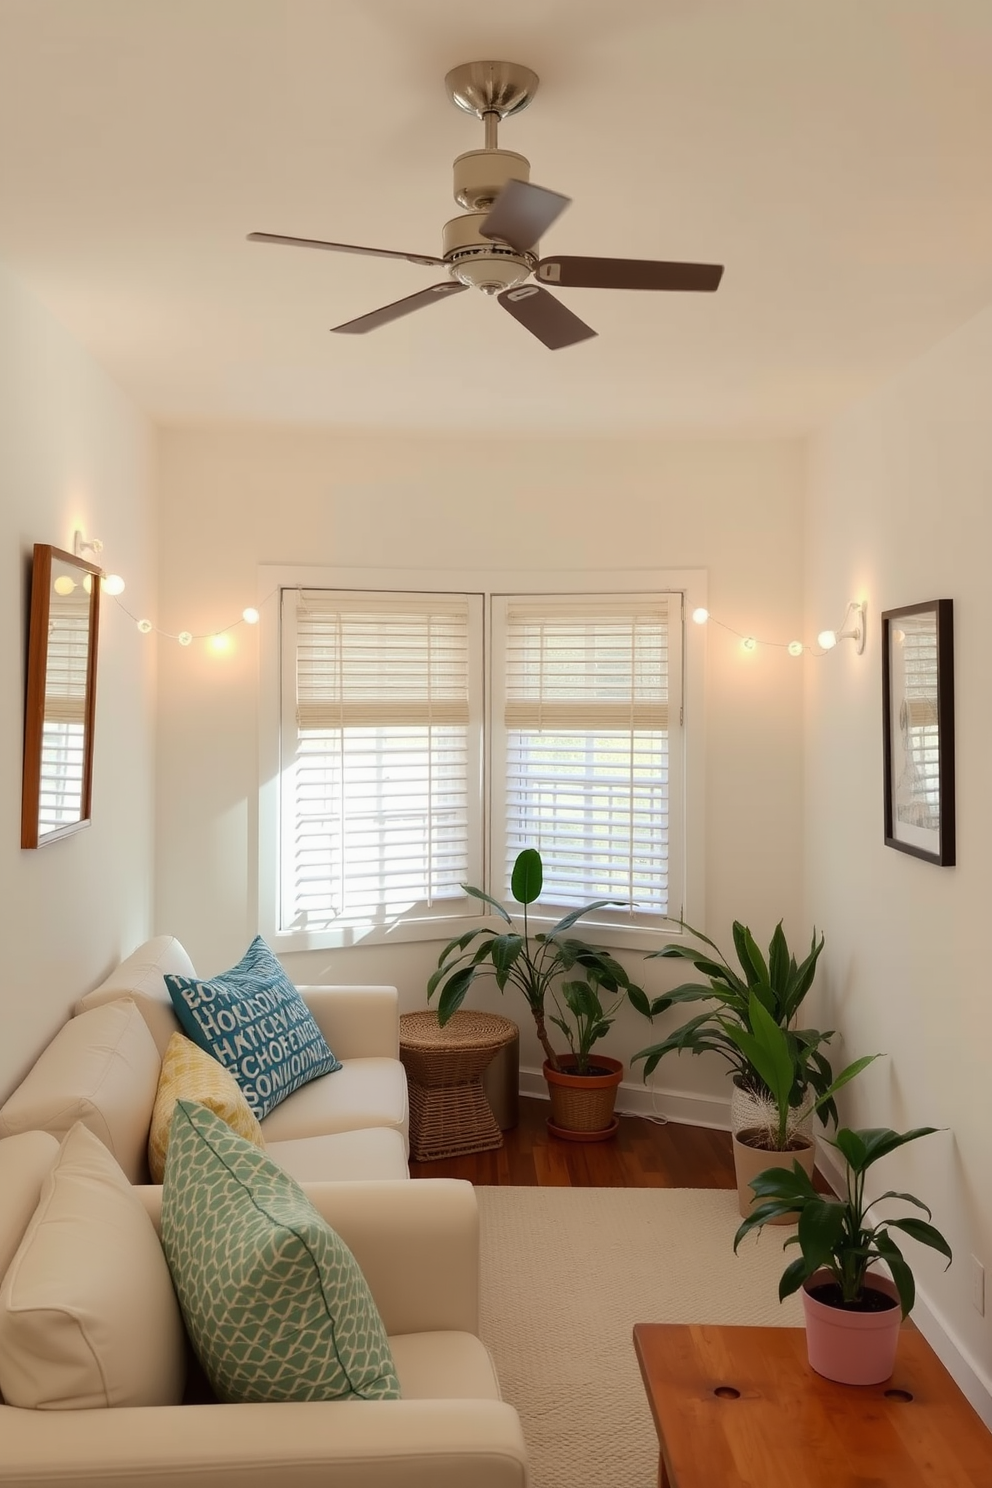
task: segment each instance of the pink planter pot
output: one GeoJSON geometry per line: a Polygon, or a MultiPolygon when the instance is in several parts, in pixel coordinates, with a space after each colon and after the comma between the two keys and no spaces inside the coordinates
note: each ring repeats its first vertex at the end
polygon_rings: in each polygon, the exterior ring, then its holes
{"type": "Polygon", "coordinates": [[[892,1309],[880,1312],[861,1313],[827,1306],[809,1295],[807,1289],[832,1279],[829,1271],[822,1270],[814,1273],[801,1290],[805,1316],[808,1358],[811,1367],[825,1378],[845,1384],[866,1385],[881,1383],[893,1374],[902,1316],[896,1288],[888,1278],[872,1274],[870,1286],[896,1299],[897,1305],[892,1309]]]}

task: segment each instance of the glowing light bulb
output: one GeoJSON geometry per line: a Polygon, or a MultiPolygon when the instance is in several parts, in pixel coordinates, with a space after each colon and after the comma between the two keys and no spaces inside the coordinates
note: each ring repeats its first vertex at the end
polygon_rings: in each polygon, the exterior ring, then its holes
{"type": "Polygon", "coordinates": [[[818,644],[822,649],[827,650],[831,649],[837,645],[837,635],[833,630],[827,629],[819,633],[817,637],[818,644]]]}
{"type": "Polygon", "coordinates": [[[60,575],[54,580],[53,587],[55,592],[60,596],[65,597],[71,594],[75,588],[75,584],[72,578],[67,575],[60,575]]]}
{"type": "Polygon", "coordinates": [[[905,631],[895,627],[891,632],[891,637],[893,642],[898,645],[902,645],[905,640],[905,631]]]}
{"type": "Polygon", "coordinates": [[[146,618],[142,618],[137,621],[137,629],[143,634],[147,634],[151,632],[153,628],[152,622],[146,618]]]}
{"type": "Polygon", "coordinates": [[[92,591],[92,574],[86,573],[82,581],[82,586],[85,592],[89,595],[92,591]]]}
{"type": "Polygon", "coordinates": [[[189,646],[194,638],[191,633],[187,631],[184,631],[179,633],[177,638],[180,645],[185,646],[189,646]]]}
{"type": "Polygon", "coordinates": [[[742,639],[742,649],[749,653],[755,651],[757,646],[756,638],[749,636],[742,639]]]}
{"type": "Polygon", "coordinates": [[[253,607],[248,607],[243,610],[242,614],[242,618],[247,624],[252,625],[257,624],[260,618],[259,611],[253,607]]]}
{"type": "Polygon", "coordinates": [[[102,587],[103,591],[112,596],[117,596],[124,592],[126,586],[124,580],[120,575],[114,574],[109,574],[104,577],[102,581],[102,587]]]}
{"type": "Polygon", "coordinates": [[[217,654],[223,654],[229,651],[232,643],[229,635],[225,633],[220,633],[212,636],[209,641],[210,648],[217,654]]]}
{"type": "Polygon", "coordinates": [[[701,625],[706,623],[709,617],[709,611],[704,607],[697,607],[692,612],[691,618],[696,623],[701,625]]]}
{"type": "Polygon", "coordinates": [[[802,655],[804,650],[803,644],[798,641],[793,641],[788,644],[787,648],[789,656],[797,657],[802,655]]]}

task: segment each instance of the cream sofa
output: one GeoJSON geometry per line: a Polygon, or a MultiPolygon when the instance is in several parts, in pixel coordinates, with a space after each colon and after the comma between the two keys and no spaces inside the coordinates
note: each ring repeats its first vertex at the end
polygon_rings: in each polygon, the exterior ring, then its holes
{"type": "MultiPolygon", "coordinates": [[[[181,1031],[163,977],[167,973],[196,977],[191,960],[175,936],[158,936],[138,948],[101,985],[83,997],[17,1089],[0,1108],[0,1138],[38,1129],[61,1137],[80,1119],[105,1142],[132,1183],[148,1183],[147,1141],[163,1053],[173,1032],[181,1031]]],[[[341,1181],[409,1178],[407,1078],[400,1062],[398,997],[395,987],[320,987],[300,988],[321,1032],[344,1067],[301,1087],[273,1109],[261,1124],[269,1154],[298,1181],[341,1181]]]]}
{"type": "MultiPolygon", "coordinates": [[[[304,1185],[309,1199],[348,1244],[365,1274],[390,1339],[402,1393],[401,1400],[249,1404],[189,1404],[93,1409],[23,1409],[0,1403],[0,1485],[4,1488],[247,1488],[527,1488],[526,1454],[518,1415],[502,1401],[489,1355],[479,1339],[478,1214],[472,1185],[457,1180],[425,1180],[414,1183],[371,1182],[304,1185]]],[[[32,1132],[0,1141],[0,1279],[10,1268],[58,1152],[58,1143],[48,1134],[32,1132]]],[[[134,1189],[158,1228],[162,1189],[150,1186],[134,1189]]],[[[99,1306],[82,1320],[80,1339],[100,1330],[99,1306]]],[[[157,1347],[152,1336],[140,1346],[157,1347]]]]}

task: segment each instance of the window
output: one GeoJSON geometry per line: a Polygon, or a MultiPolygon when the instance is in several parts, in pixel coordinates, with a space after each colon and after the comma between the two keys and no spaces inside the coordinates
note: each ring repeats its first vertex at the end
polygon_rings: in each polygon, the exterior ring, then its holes
{"type": "MultiPolygon", "coordinates": [[[[592,918],[629,944],[684,911],[687,783],[682,714],[685,587],[562,592],[563,575],[534,593],[517,576],[514,590],[495,583],[449,590],[446,576],[424,575],[424,589],[321,584],[319,571],[307,570],[305,584],[281,584],[280,757],[273,765],[278,821],[268,838],[265,788],[260,813],[260,886],[275,910],[271,930],[288,950],[375,940],[446,939],[479,920],[480,906],[460,889],[467,882],[507,900],[512,863],[523,846],[539,847],[545,866],[545,891],[536,915],[554,918],[594,900],[617,901],[592,918]],[[269,840],[277,867],[267,876],[269,840]]],[[[706,597],[697,583],[689,603],[706,597]]]]}
{"type": "Polygon", "coordinates": [[[391,925],[404,916],[420,918],[450,911],[450,900],[464,898],[459,885],[478,869],[481,690],[481,605],[478,596],[362,593],[310,590],[283,591],[283,628],[289,644],[284,735],[281,929],[327,930],[339,925],[391,925]]]}
{"type": "Polygon", "coordinates": [[[676,658],[669,664],[669,600],[675,596],[525,596],[494,598],[493,735],[494,808],[492,825],[503,889],[508,884],[513,861],[523,846],[539,846],[555,904],[574,907],[599,899],[624,900],[628,915],[664,915],[668,912],[671,761],[669,691],[680,676],[676,658]]]}

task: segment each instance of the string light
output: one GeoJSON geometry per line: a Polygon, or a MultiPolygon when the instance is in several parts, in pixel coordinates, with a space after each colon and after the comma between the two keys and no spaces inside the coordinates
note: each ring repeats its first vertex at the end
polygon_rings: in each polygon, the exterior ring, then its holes
{"type": "Polygon", "coordinates": [[[858,655],[864,651],[866,605],[864,601],[852,601],[848,606],[843,627],[839,631],[827,630],[821,631],[817,638],[818,651],[798,640],[786,642],[767,641],[739,631],[715,617],[704,607],[697,607],[691,613],[691,618],[696,624],[703,625],[709,623],[719,627],[740,640],[742,650],[750,654],[761,648],[784,649],[790,657],[797,658],[808,652],[812,655],[822,656],[835,647],[840,639],[854,639],[858,655]]]}
{"type": "MultiPolygon", "coordinates": [[[[146,635],[154,633],[166,639],[173,640],[183,647],[188,647],[195,642],[204,641],[215,654],[224,655],[232,649],[231,632],[241,625],[256,626],[261,620],[260,610],[253,606],[246,607],[238,619],[216,630],[197,633],[185,629],[177,633],[165,630],[157,626],[148,618],[135,615],[122,603],[118,596],[124,587],[124,582],[120,579],[120,590],[110,589],[105,580],[103,586],[111,593],[122,612],[134,623],[141,634],[146,635]]],[[[266,598],[271,598],[274,591],[266,598]]]]}

